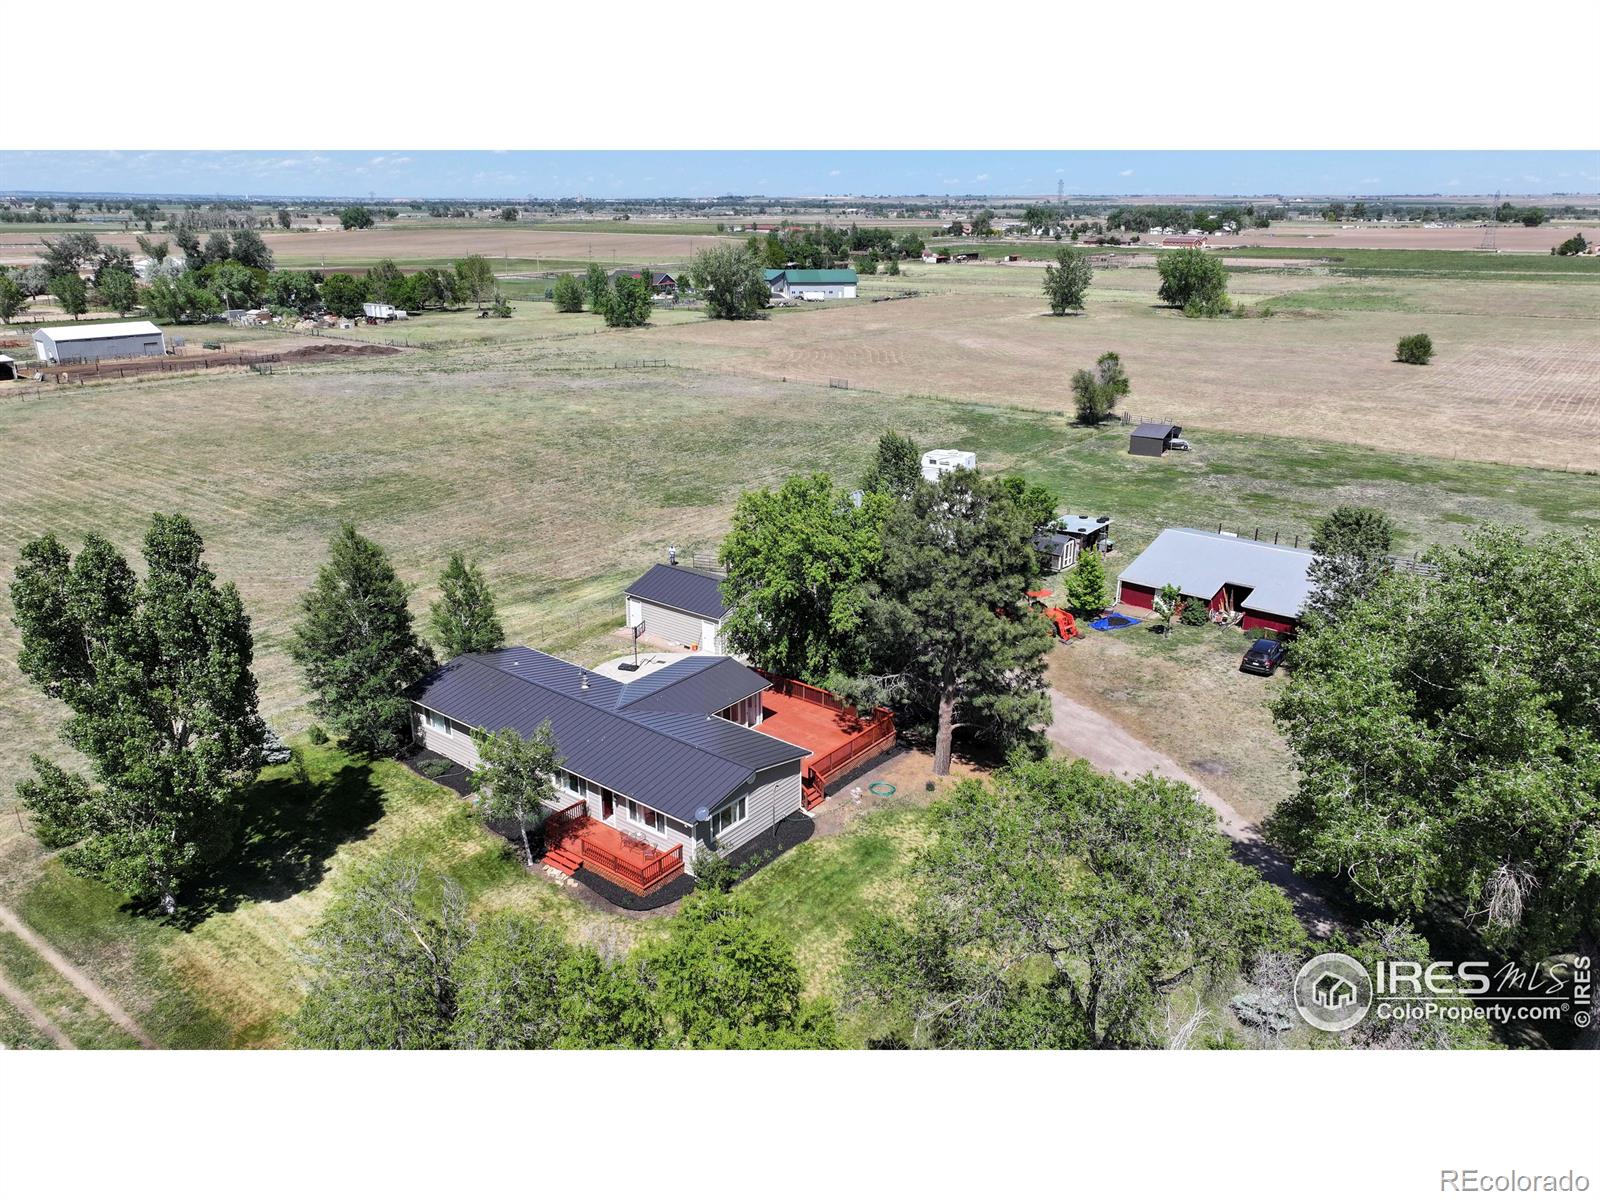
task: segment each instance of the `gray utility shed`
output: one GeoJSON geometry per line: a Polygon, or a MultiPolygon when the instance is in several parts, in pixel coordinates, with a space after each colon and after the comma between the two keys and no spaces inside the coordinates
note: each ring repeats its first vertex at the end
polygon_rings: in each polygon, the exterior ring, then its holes
{"type": "Polygon", "coordinates": [[[133,321],[75,326],[42,328],[34,332],[33,341],[39,361],[50,364],[90,362],[106,359],[162,356],[166,351],[164,331],[149,321],[133,321]]]}
{"type": "Polygon", "coordinates": [[[1144,423],[1137,426],[1130,435],[1129,453],[1135,455],[1159,457],[1165,454],[1170,447],[1172,439],[1181,435],[1181,426],[1158,423],[1144,423]]]}
{"type": "Polygon", "coordinates": [[[722,576],[673,564],[656,564],[626,589],[626,618],[629,626],[644,625],[644,632],[674,644],[711,651],[721,651],[721,623],[729,610],[721,595],[722,576]]]}

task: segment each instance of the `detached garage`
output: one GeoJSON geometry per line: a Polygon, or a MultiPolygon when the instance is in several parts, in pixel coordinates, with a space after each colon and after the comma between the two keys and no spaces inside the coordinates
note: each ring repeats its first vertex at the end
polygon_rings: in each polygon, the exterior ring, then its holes
{"type": "Polygon", "coordinates": [[[164,335],[160,328],[148,321],[135,321],[38,329],[32,337],[39,362],[54,364],[96,361],[110,359],[163,356],[167,350],[164,335]]]}
{"type": "Polygon", "coordinates": [[[729,610],[721,596],[722,576],[673,564],[656,564],[625,591],[627,624],[634,627],[643,625],[641,632],[677,645],[714,653],[724,653],[721,643],[721,623],[729,610]]]}
{"type": "Polygon", "coordinates": [[[1181,433],[1181,426],[1161,423],[1144,423],[1137,426],[1130,434],[1129,453],[1135,455],[1157,457],[1163,456],[1171,447],[1172,440],[1181,433]]]}
{"type": "Polygon", "coordinates": [[[1205,604],[1214,617],[1238,618],[1242,628],[1294,632],[1312,588],[1307,572],[1314,558],[1310,551],[1245,539],[1229,534],[1177,528],[1163,530],[1145,551],[1135,558],[1118,578],[1118,601],[1133,608],[1150,609],[1162,587],[1172,583],[1187,599],[1205,604]]]}

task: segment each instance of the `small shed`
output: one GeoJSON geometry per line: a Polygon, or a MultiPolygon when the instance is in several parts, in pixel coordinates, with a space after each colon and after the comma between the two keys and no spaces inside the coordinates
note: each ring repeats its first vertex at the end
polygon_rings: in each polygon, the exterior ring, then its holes
{"type": "Polygon", "coordinates": [[[14,359],[7,355],[0,354],[0,381],[12,381],[18,378],[14,359]]]}
{"type": "Polygon", "coordinates": [[[1181,426],[1161,423],[1147,422],[1139,425],[1130,433],[1129,453],[1142,456],[1159,457],[1167,452],[1173,439],[1181,435],[1181,426]]]}

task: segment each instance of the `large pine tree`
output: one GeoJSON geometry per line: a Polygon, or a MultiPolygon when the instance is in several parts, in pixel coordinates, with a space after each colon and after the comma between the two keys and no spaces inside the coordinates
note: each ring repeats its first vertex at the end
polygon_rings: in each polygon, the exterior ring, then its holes
{"type": "Polygon", "coordinates": [[[75,560],[53,534],[25,545],[10,592],[22,640],[18,664],[29,678],[72,710],[62,736],[91,763],[94,782],[34,756],[35,777],[17,786],[47,844],[66,847],[65,865],[172,912],[181,883],[228,852],[239,818],[239,792],[258,770],[264,730],[258,715],[250,621],[233,584],[220,585],[202,560],[203,542],[187,517],[156,514],[144,542],[146,576],[141,583],[118,551],[102,537],[91,534],[75,560]]]}
{"type": "Polygon", "coordinates": [[[374,755],[394,753],[408,743],[409,704],[404,691],[433,665],[432,653],[415,637],[406,592],[383,549],[360,534],[347,521],[331,540],[329,559],[319,571],[315,584],[301,600],[303,618],[295,629],[289,652],[314,692],[313,710],[337,732],[349,748],[374,755]]]}

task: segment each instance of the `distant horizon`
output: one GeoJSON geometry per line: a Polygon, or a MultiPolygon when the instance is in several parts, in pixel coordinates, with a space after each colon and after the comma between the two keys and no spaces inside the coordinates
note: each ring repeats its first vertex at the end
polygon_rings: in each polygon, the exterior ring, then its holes
{"type": "Polygon", "coordinates": [[[314,201],[548,201],[712,200],[732,196],[759,201],[875,201],[1053,197],[1059,191],[1071,199],[1254,198],[1478,198],[1503,194],[1525,197],[1592,196],[1600,192],[1600,151],[1090,151],[879,151],[595,151],[0,151],[0,195],[314,201]]]}

